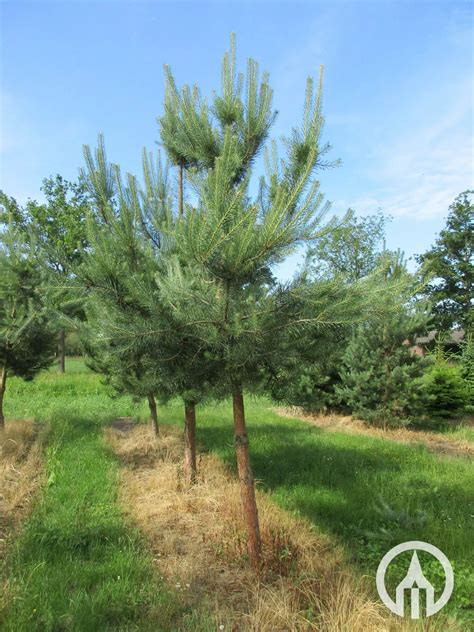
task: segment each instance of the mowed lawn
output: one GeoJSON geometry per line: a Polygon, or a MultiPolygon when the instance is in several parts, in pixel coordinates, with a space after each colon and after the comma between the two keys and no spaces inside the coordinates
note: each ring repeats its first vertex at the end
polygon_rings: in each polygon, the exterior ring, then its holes
{"type": "MultiPolygon", "coordinates": [[[[409,540],[421,540],[435,545],[449,557],[455,572],[455,588],[452,599],[445,609],[463,620],[472,621],[474,605],[474,468],[472,460],[464,457],[450,457],[431,453],[421,445],[407,445],[388,440],[344,433],[326,432],[302,421],[283,418],[272,412],[272,402],[248,396],[246,408],[254,473],[261,488],[268,492],[279,505],[310,520],[316,528],[329,534],[345,546],[349,560],[363,573],[374,577],[381,558],[393,546],[409,540]]],[[[198,440],[203,448],[213,451],[234,468],[231,409],[230,403],[214,403],[198,410],[198,440]]],[[[424,572],[436,587],[441,587],[442,568],[431,556],[420,553],[424,572]]],[[[391,565],[388,580],[394,588],[407,572],[411,555],[407,552],[391,565]]],[[[176,404],[162,410],[162,421],[182,424],[181,407],[176,404]]]]}
{"type": "Polygon", "coordinates": [[[127,397],[111,399],[95,374],[85,371],[83,362],[68,360],[68,374],[60,377],[54,370],[42,374],[33,382],[9,380],[6,419],[31,419],[48,422],[50,430],[45,451],[45,486],[18,538],[11,545],[0,572],[7,583],[0,604],[0,629],[10,632],[49,632],[70,631],[79,632],[135,630],[166,632],[173,630],[209,630],[202,616],[198,626],[194,613],[188,612],[177,593],[163,582],[155,570],[151,553],[138,532],[126,522],[117,501],[119,465],[103,438],[102,426],[118,416],[138,414],[138,407],[127,397]]]}
{"type": "MultiPolygon", "coordinates": [[[[97,376],[87,371],[81,360],[68,360],[66,376],[58,376],[54,370],[39,376],[34,382],[10,381],[5,403],[7,419],[32,419],[51,422],[52,432],[46,456],[49,481],[42,501],[31,516],[9,559],[7,570],[13,579],[14,604],[7,609],[7,630],[66,629],[70,620],[82,622],[76,629],[87,629],[92,621],[102,629],[198,629],[191,613],[181,611],[178,599],[153,575],[150,556],[139,536],[126,525],[116,503],[117,463],[101,439],[101,426],[119,416],[147,417],[146,407],[126,397],[112,398],[97,376]],[[61,616],[65,627],[52,628],[52,622],[61,616]]],[[[464,621],[471,615],[474,590],[472,528],[474,524],[474,467],[468,459],[436,455],[417,445],[402,445],[388,440],[320,430],[301,421],[279,417],[270,410],[272,404],[267,399],[248,397],[246,403],[253,467],[260,486],[282,507],[306,517],[316,528],[329,534],[347,550],[347,559],[359,573],[374,576],[380,558],[394,545],[409,540],[422,540],[438,546],[452,562],[455,573],[455,593],[446,609],[464,621]]],[[[201,450],[211,450],[234,468],[233,439],[230,402],[211,403],[198,409],[198,439],[201,450]]],[[[182,407],[177,403],[160,409],[162,423],[182,424],[182,407]]],[[[441,573],[437,563],[422,558],[427,576],[435,583],[441,573]]],[[[391,571],[390,583],[396,583],[407,569],[401,558],[391,571]]]]}

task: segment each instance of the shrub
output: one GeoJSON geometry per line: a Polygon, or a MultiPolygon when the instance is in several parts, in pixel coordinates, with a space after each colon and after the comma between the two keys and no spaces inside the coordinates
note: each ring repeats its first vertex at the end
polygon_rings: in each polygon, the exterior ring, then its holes
{"type": "Polygon", "coordinates": [[[466,337],[462,344],[461,367],[461,375],[465,382],[467,391],[468,403],[469,412],[474,412],[474,335],[471,331],[466,337]]]}
{"type": "Polygon", "coordinates": [[[448,419],[460,416],[465,410],[469,400],[469,395],[468,388],[462,377],[460,369],[456,366],[445,363],[440,363],[433,366],[424,376],[421,381],[424,394],[426,399],[425,410],[428,416],[436,420],[448,419]]]}

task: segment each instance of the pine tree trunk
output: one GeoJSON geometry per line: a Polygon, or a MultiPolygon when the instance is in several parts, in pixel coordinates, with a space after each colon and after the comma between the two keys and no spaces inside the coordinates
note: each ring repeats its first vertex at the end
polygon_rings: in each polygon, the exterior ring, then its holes
{"type": "Polygon", "coordinates": [[[179,165],[179,173],[178,190],[179,212],[179,218],[181,219],[184,214],[184,169],[183,165],[179,165]]]}
{"type": "Polygon", "coordinates": [[[4,395],[6,387],[7,373],[6,368],[7,367],[3,366],[0,373],[0,431],[3,431],[5,428],[5,421],[3,409],[3,405],[4,395]]]}
{"type": "Polygon", "coordinates": [[[196,453],[196,416],[195,403],[187,401],[185,404],[185,441],[184,464],[185,473],[188,483],[191,485],[195,484],[197,476],[196,453]]]}
{"type": "Polygon", "coordinates": [[[59,332],[58,341],[58,369],[60,373],[65,373],[65,330],[61,329],[59,332]]]}
{"type": "Polygon", "coordinates": [[[148,401],[150,413],[150,419],[152,428],[154,432],[155,436],[159,436],[159,426],[157,412],[156,400],[153,394],[148,394],[148,401]]]}
{"type": "Polygon", "coordinates": [[[261,540],[257,507],[255,493],[254,481],[250,463],[249,444],[246,428],[243,393],[241,384],[235,384],[233,391],[233,408],[235,447],[244,518],[247,530],[247,542],[249,555],[252,566],[259,571],[261,560],[261,540]]]}

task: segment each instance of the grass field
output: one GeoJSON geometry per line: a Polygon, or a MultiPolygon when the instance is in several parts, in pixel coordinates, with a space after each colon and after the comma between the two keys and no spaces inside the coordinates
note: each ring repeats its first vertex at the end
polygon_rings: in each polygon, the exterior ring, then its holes
{"type": "MultiPolygon", "coordinates": [[[[41,374],[33,383],[10,379],[5,404],[7,419],[32,419],[49,422],[51,428],[46,455],[48,483],[17,542],[12,546],[4,569],[10,578],[6,598],[7,604],[0,627],[6,630],[175,630],[198,629],[192,615],[185,611],[178,595],[162,583],[152,567],[150,554],[138,534],[125,521],[116,502],[118,463],[102,440],[101,427],[116,416],[146,417],[146,408],[126,398],[111,399],[97,376],[86,371],[81,361],[69,360],[65,377],[52,372],[41,374]]],[[[474,592],[472,530],[474,519],[474,470],[469,459],[433,455],[420,445],[403,445],[388,440],[338,433],[326,433],[301,421],[281,418],[269,410],[270,401],[248,398],[247,406],[254,471],[261,485],[281,507],[305,517],[346,548],[348,560],[361,572],[373,576],[383,554],[394,545],[407,540],[423,540],[440,547],[451,561],[455,572],[455,593],[446,609],[469,626],[470,598],[474,592]]],[[[231,410],[228,403],[216,403],[198,410],[198,440],[202,449],[212,451],[233,468],[231,410]]],[[[181,406],[173,405],[161,410],[162,423],[182,424],[181,406]]],[[[427,577],[434,578],[440,573],[435,562],[428,568],[427,577]]],[[[395,583],[402,568],[401,564],[393,567],[391,580],[395,583]]]]}

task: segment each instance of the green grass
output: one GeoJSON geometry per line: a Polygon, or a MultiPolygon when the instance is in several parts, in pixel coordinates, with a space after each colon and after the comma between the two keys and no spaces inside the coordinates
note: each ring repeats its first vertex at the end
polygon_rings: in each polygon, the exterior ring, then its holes
{"type": "MultiPolygon", "coordinates": [[[[151,569],[150,556],[137,534],[125,523],[116,502],[117,464],[100,437],[101,426],[115,416],[147,417],[146,406],[134,404],[129,398],[111,399],[97,376],[84,370],[81,360],[68,360],[66,376],[58,376],[53,369],[29,383],[11,379],[6,399],[6,418],[31,418],[50,421],[52,428],[47,463],[50,482],[39,505],[11,553],[8,570],[14,581],[12,588],[16,598],[11,604],[2,630],[160,630],[213,629],[211,625],[183,613],[177,597],[158,581],[151,569]]],[[[282,507],[306,518],[346,548],[348,559],[359,572],[373,576],[382,555],[394,545],[409,540],[422,540],[438,546],[452,562],[455,573],[455,594],[445,609],[466,622],[474,590],[472,532],[474,521],[474,472],[471,460],[431,454],[421,445],[405,445],[383,439],[324,431],[300,421],[280,417],[270,411],[268,401],[248,397],[246,403],[253,467],[261,486],[282,507]]],[[[226,402],[198,408],[198,440],[202,449],[212,450],[234,468],[234,459],[231,406],[226,402]]],[[[182,425],[182,409],[178,403],[161,409],[161,422],[182,425]]],[[[436,562],[423,565],[432,582],[440,574],[436,562]]],[[[393,567],[391,581],[396,582],[407,569],[402,563],[393,567]]]]}
{"type": "Polygon", "coordinates": [[[36,381],[27,383],[12,379],[8,385],[7,418],[32,417],[37,420],[47,420],[51,426],[46,453],[47,485],[40,500],[8,554],[3,570],[10,581],[6,609],[0,617],[0,629],[13,632],[140,630],[161,631],[197,629],[192,615],[186,613],[178,595],[172,592],[154,572],[151,554],[137,532],[125,520],[117,503],[118,463],[102,439],[101,427],[114,416],[137,414],[137,408],[129,398],[109,399],[96,376],[85,372],[79,363],[68,362],[69,373],[61,377],[52,372],[42,374],[36,381]]]}
{"type": "Polygon", "coordinates": [[[471,424],[469,425],[460,424],[459,426],[447,429],[442,433],[450,438],[467,441],[474,443],[474,428],[471,421],[471,424]]]}
{"type": "MultiPolygon", "coordinates": [[[[349,559],[361,572],[374,576],[381,558],[394,545],[410,540],[422,540],[438,546],[449,558],[455,571],[455,592],[446,610],[465,620],[471,611],[474,589],[472,531],[474,524],[474,467],[469,459],[434,455],[421,446],[401,444],[388,440],[344,433],[329,433],[301,421],[282,418],[269,410],[270,402],[248,397],[246,408],[254,473],[261,485],[281,507],[307,518],[321,530],[336,538],[347,550],[349,559]]],[[[219,403],[198,411],[198,441],[234,467],[231,412],[229,403],[219,403]]],[[[439,585],[440,566],[428,558],[422,566],[428,577],[439,585]]],[[[163,410],[163,419],[180,425],[182,415],[180,407],[175,405],[163,410]]],[[[398,563],[391,566],[393,584],[402,578],[408,567],[402,555],[398,563]]]]}

